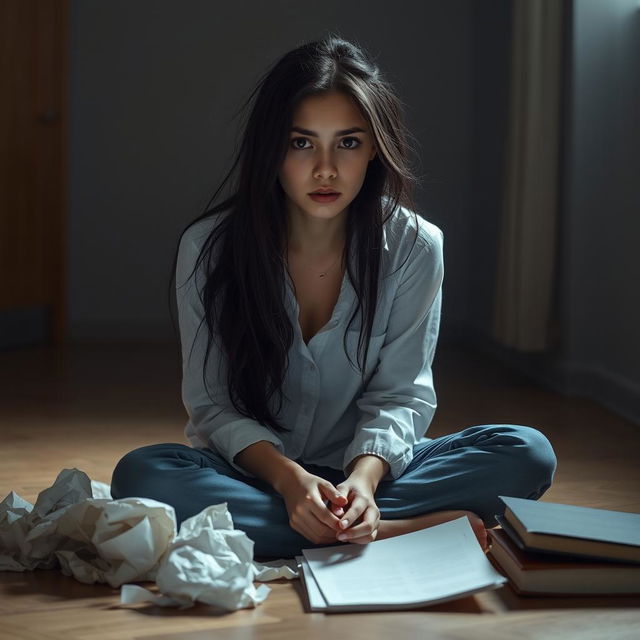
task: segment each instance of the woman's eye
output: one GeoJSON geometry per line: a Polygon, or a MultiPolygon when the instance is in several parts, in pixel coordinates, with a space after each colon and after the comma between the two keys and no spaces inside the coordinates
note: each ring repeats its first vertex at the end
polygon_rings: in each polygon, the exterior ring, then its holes
{"type": "MultiPolygon", "coordinates": [[[[341,140],[342,143],[348,142],[348,145],[341,148],[345,149],[355,149],[360,146],[361,142],[358,138],[352,137],[346,137],[341,140]]],[[[299,145],[298,143],[304,143],[308,142],[308,138],[299,137],[291,139],[291,143],[292,147],[297,150],[305,150],[311,147],[303,146],[299,145]]]]}
{"type": "Polygon", "coordinates": [[[293,138],[291,142],[292,145],[294,149],[304,149],[307,147],[298,146],[297,143],[300,142],[306,142],[307,140],[306,138],[302,138],[298,137],[299,138],[293,138]]]}
{"type": "Polygon", "coordinates": [[[348,141],[353,141],[357,144],[351,145],[345,148],[353,149],[357,148],[361,143],[359,139],[354,137],[347,137],[342,140],[343,142],[348,141]]]}

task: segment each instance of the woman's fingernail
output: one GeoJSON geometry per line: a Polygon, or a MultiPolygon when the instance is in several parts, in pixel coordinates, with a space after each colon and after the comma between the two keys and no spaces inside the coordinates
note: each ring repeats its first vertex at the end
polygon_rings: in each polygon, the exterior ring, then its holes
{"type": "Polygon", "coordinates": [[[349,524],[347,519],[345,519],[340,522],[340,523],[345,529],[348,525],[349,524]]]}
{"type": "Polygon", "coordinates": [[[338,536],[338,537],[339,540],[343,541],[348,539],[348,536],[345,534],[343,533],[338,536]]]}

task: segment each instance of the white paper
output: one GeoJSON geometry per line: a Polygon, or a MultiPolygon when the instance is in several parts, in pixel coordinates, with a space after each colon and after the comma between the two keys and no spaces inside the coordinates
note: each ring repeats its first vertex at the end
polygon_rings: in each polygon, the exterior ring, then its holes
{"type": "Polygon", "coordinates": [[[162,593],[180,601],[191,600],[224,607],[229,610],[254,606],[264,600],[271,589],[263,585],[257,589],[253,586],[254,570],[252,558],[254,544],[243,531],[234,529],[226,503],[211,506],[182,523],[179,534],[171,544],[158,569],[156,584],[162,593]]]}
{"type": "Polygon", "coordinates": [[[253,580],[264,582],[281,578],[294,579],[299,577],[298,564],[296,559],[282,559],[278,560],[270,561],[264,563],[253,562],[256,573],[253,580]]]}
{"type": "Polygon", "coordinates": [[[110,500],[112,499],[110,485],[99,481],[91,480],[92,498],[107,498],[110,500]]]}
{"type": "MultiPolygon", "coordinates": [[[[303,555],[327,607],[406,607],[427,602],[432,603],[441,602],[473,593],[483,589],[497,588],[507,580],[493,568],[479,544],[467,516],[405,535],[372,542],[366,545],[353,544],[312,549],[303,549],[303,555]]],[[[313,585],[306,587],[313,592],[313,585]]]]}
{"type": "Polygon", "coordinates": [[[111,499],[109,485],[92,480],[78,469],[65,469],[60,472],[53,485],[39,494],[34,506],[11,491],[0,504],[0,570],[16,571],[57,568],[84,583],[106,582],[115,588],[122,585],[121,604],[149,600],[163,606],[189,607],[197,600],[229,610],[254,606],[264,601],[270,591],[264,584],[255,589],[253,582],[298,577],[297,566],[292,560],[280,560],[262,564],[253,562],[253,543],[243,531],[235,530],[226,503],[210,506],[183,523],[177,536],[175,511],[170,505],[144,498],[111,499]],[[156,581],[160,594],[128,583],[156,581]]]}
{"type": "Polygon", "coordinates": [[[39,494],[34,506],[11,491],[0,504],[0,570],[17,570],[50,569],[59,565],[55,553],[57,549],[75,550],[81,546],[56,534],[57,520],[64,516],[69,507],[79,502],[93,497],[91,483],[87,475],[77,470],[65,469],[58,475],[53,485],[39,494]]]}
{"type": "Polygon", "coordinates": [[[307,561],[303,556],[296,556],[299,567],[300,576],[308,598],[309,606],[312,611],[316,611],[326,609],[328,605],[314,578],[307,561]]]}

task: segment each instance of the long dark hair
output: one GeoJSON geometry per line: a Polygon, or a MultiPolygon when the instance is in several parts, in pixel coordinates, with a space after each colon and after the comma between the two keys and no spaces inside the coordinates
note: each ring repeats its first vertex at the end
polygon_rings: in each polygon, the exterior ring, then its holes
{"type": "MultiPolygon", "coordinates": [[[[198,221],[230,211],[206,238],[191,275],[204,263],[206,283],[199,292],[208,330],[207,350],[204,361],[203,380],[210,397],[205,374],[214,333],[218,333],[227,364],[227,384],[231,402],[237,412],[279,432],[291,430],[277,421],[269,405],[274,392],[279,394],[278,414],[283,402],[282,386],[288,365],[288,355],[295,333],[285,309],[287,217],[284,193],[277,176],[286,154],[295,106],[306,96],[337,90],[353,98],[370,125],[378,154],[369,162],[362,188],[348,208],[344,257],[350,255],[352,244],[357,266],[355,274],[348,258],[346,262],[348,275],[359,301],[346,329],[350,327],[360,309],[362,321],[358,344],[359,368],[363,375],[378,298],[384,225],[399,205],[415,211],[411,193],[418,180],[410,168],[408,138],[400,99],[361,47],[331,32],[324,39],[304,44],[282,56],[261,78],[242,108],[252,105],[233,165],[209,202],[204,213],[190,223],[181,234],[198,221]],[[210,208],[238,166],[231,196],[210,208]],[[222,245],[214,262],[212,252],[219,239],[222,245]]],[[[172,297],[178,253],[176,248],[170,291],[172,297]]],[[[345,332],[342,345],[347,353],[345,332]]]]}

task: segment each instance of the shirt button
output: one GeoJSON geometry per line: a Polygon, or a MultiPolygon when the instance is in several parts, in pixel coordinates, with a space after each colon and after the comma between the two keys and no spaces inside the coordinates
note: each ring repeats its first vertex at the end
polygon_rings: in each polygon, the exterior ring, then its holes
{"type": "Polygon", "coordinates": [[[315,364],[311,363],[309,363],[308,368],[308,370],[312,371],[315,370],[315,364]]]}

